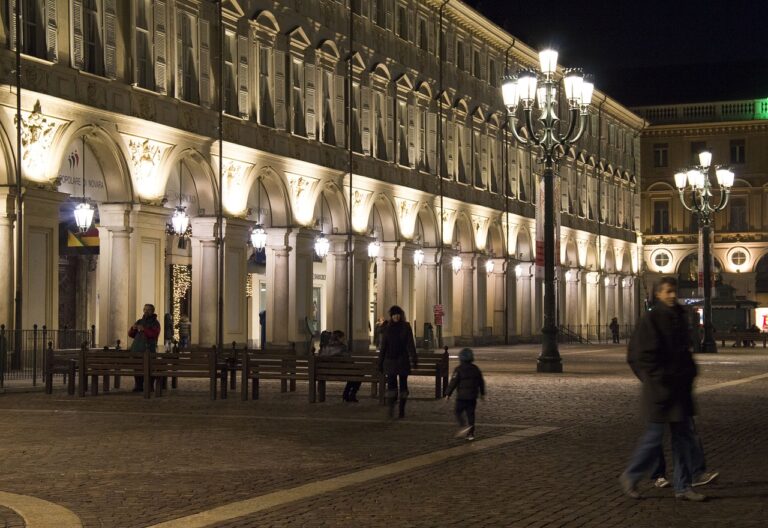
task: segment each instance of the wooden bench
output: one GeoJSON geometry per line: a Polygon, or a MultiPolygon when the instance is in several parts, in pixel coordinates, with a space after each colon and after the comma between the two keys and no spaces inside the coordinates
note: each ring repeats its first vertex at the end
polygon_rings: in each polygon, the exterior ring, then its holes
{"type": "Polygon", "coordinates": [[[737,347],[743,347],[743,341],[752,341],[757,342],[762,340],[763,348],[766,348],[768,340],[768,333],[764,332],[758,332],[740,331],[738,332],[716,333],[715,337],[717,340],[721,340],[721,346],[725,347],[727,342],[729,342],[737,347]]]}
{"type": "Polygon", "coordinates": [[[241,400],[248,400],[249,384],[251,385],[251,399],[259,399],[260,380],[281,380],[281,392],[296,391],[296,381],[309,381],[309,375],[311,356],[299,356],[290,351],[254,350],[245,350],[241,357],[241,400]]]}
{"type": "Polygon", "coordinates": [[[312,356],[310,363],[309,403],[325,401],[326,391],[326,382],[331,381],[372,383],[372,394],[378,396],[380,403],[384,403],[385,376],[379,371],[378,355],[366,354],[364,355],[340,356],[312,356]]]}
{"type": "Polygon", "coordinates": [[[216,400],[217,377],[221,377],[221,399],[227,399],[227,366],[219,361],[215,348],[208,349],[196,349],[184,352],[159,353],[149,354],[149,374],[145,376],[145,394],[148,390],[148,386],[154,384],[155,396],[161,397],[166,378],[171,378],[173,388],[177,387],[177,379],[182,378],[208,379],[211,400],[216,400]]]}
{"type": "Polygon", "coordinates": [[[77,366],[81,348],[69,349],[53,349],[52,342],[49,342],[44,356],[43,373],[45,381],[45,394],[52,394],[53,390],[53,376],[60,373],[67,382],[67,391],[69,395],[74,395],[76,387],[76,378],[77,366]]]}
{"type": "Polygon", "coordinates": [[[424,352],[418,353],[418,364],[416,368],[412,368],[409,376],[423,376],[434,377],[435,381],[435,398],[438,399],[444,397],[446,393],[449,379],[449,356],[446,348],[443,353],[424,352]]]}
{"type": "MultiPolygon", "coordinates": [[[[78,361],[78,395],[84,397],[88,387],[88,378],[91,377],[90,388],[91,395],[97,396],[99,388],[98,377],[103,376],[103,392],[109,392],[109,377],[130,376],[148,376],[150,356],[149,352],[139,353],[116,349],[90,349],[83,347],[80,351],[78,361]]],[[[149,384],[145,384],[144,395],[148,399],[150,389],[149,384]]]]}

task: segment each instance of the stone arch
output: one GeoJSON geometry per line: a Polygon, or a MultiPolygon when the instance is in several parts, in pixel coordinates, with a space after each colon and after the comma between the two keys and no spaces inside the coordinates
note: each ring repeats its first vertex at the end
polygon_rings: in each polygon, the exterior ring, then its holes
{"type": "Polygon", "coordinates": [[[8,136],[4,126],[0,122],[0,185],[10,185],[15,183],[16,168],[15,157],[9,136],[8,136]]]}
{"type": "Polygon", "coordinates": [[[760,294],[768,293],[768,253],[761,256],[756,262],[754,269],[755,275],[755,293],[760,294]]]}
{"type": "Polygon", "coordinates": [[[595,271],[599,268],[597,250],[594,242],[590,242],[587,247],[586,262],[586,268],[590,270],[595,271]]]}
{"type": "Polygon", "coordinates": [[[454,243],[460,244],[461,250],[463,252],[471,252],[475,249],[472,225],[470,220],[466,213],[462,212],[457,212],[456,217],[453,238],[454,243]]]}
{"type": "Polygon", "coordinates": [[[437,219],[434,209],[427,203],[423,203],[419,208],[416,221],[417,225],[415,231],[421,238],[420,242],[425,247],[438,247],[438,240],[437,219]]]}
{"type": "Polygon", "coordinates": [[[619,271],[625,274],[631,274],[632,272],[631,258],[629,248],[626,248],[623,254],[621,264],[619,268],[619,271]]]}
{"type": "Polygon", "coordinates": [[[247,205],[252,212],[255,220],[261,220],[267,227],[285,227],[290,225],[292,214],[288,192],[284,180],[276,170],[269,166],[263,166],[252,170],[247,181],[248,191],[247,205]],[[261,213],[259,217],[259,191],[261,191],[261,213]]]}
{"type": "Polygon", "coordinates": [[[566,241],[565,246],[564,258],[562,264],[567,267],[572,268],[578,267],[579,263],[578,252],[576,241],[572,237],[568,237],[566,241]]]}
{"type": "Polygon", "coordinates": [[[490,223],[488,230],[486,249],[489,254],[498,257],[503,257],[506,253],[506,246],[504,243],[504,238],[503,229],[500,221],[498,220],[490,223]]]}
{"type": "Polygon", "coordinates": [[[324,233],[329,234],[341,234],[346,233],[348,226],[348,207],[342,189],[332,181],[320,182],[319,188],[314,198],[314,216],[318,231],[322,228],[324,233]],[[321,215],[321,202],[325,204],[323,211],[323,226],[320,225],[321,215]]]}
{"type": "Polygon", "coordinates": [[[666,192],[674,190],[672,185],[666,182],[656,182],[648,187],[647,192],[660,191],[666,192]]]}
{"type": "MultiPolygon", "coordinates": [[[[166,205],[175,205],[173,193],[176,191],[175,201],[178,202],[179,165],[181,161],[182,179],[182,193],[186,197],[191,196],[186,190],[191,183],[197,200],[195,213],[208,216],[214,215],[217,209],[219,188],[216,182],[216,176],[209,162],[198,150],[191,148],[176,148],[172,150],[158,172],[164,180],[162,186],[165,191],[166,205]]],[[[187,211],[193,216],[192,211],[187,211]]]]}
{"type": "Polygon", "coordinates": [[[528,227],[522,226],[518,229],[516,245],[516,254],[517,260],[522,261],[529,262],[533,261],[534,256],[532,240],[528,227]]]}
{"type": "Polygon", "coordinates": [[[338,60],[341,56],[338,47],[335,42],[329,39],[321,41],[317,47],[317,51],[324,53],[333,59],[338,60]]]}
{"type": "Polygon", "coordinates": [[[399,231],[396,213],[396,209],[390,198],[383,193],[379,193],[374,199],[369,216],[368,226],[369,232],[380,228],[379,237],[379,242],[393,242],[399,240],[399,231]]]}
{"type": "Polygon", "coordinates": [[[617,271],[615,258],[614,251],[612,247],[606,247],[605,250],[605,254],[603,270],[608,273],[613,273],[617,271]]]}
{"type": "MultiPolygon", "coordinates": [[[[97,125],[83,123],[83,124],[67,127],[52,149],[51,156],[53,163],[49,163],[49,170],[58,172],[67,156],[70,145],[85,135],[88,148],[93,154],[102,172],[108,201],[113,202],[130,202],[134,200],[134,195],[130,169],[127,163],[127,158],[121,138],[107,130],[97,125]]],[[[52,174],[48,181],[55,179],[59,174],[52,174]]]]}
{"type": "Polygon", "coordinates": [[[263,10],[254,14],[252,21],[263,29],[276,34],[280,31],[280,27],[278,22],[276,18],[273,13],[268,10],[263,10]]]}
{"type": "Polygon", "coordinates": [[[376,63],[372,68],[371,73],[382,77],[387,80],[391,80],[391,74],[389,68],[383,63],[376,63]]]}

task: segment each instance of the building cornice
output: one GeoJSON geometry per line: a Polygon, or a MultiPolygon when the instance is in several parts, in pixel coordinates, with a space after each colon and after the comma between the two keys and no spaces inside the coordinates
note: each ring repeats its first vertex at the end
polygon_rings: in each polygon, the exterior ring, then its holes
{"type": "Polygon", "coordinates": [[[643,137],[675,136],[694,135],[699,135],[719,133],[746,132],[768,132],[768,121],[762,120],[753,120],[749,121],[735,121],[716,123],[711,122],[706,123],[664,125],[652,125],[645,129],[642,134],[643,137]]]}

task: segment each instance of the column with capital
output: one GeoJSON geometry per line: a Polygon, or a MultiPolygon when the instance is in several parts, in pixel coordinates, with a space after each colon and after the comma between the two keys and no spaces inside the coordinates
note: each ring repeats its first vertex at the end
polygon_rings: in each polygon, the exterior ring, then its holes
{"type": "MultiPolygon", "coordinates": [[[[434,319],[434,307],[437,303],[438,275],[438,250],[435,248],[423,248],[424,260],[419,270],[416,271],[417,281],[416,314],[415,318],[420,320],[421,329],[418,335],[423,335],[423,323],[429,323],[433,325],[433,335],[436,340],[437,336],[437,330],[434,319]]],[[[432,347],[437,347],[437,342],[431,342],[432,347]]]]}
{"type": "Polygon", "coordinates": [[[473,286],[474,293],[473,304],[474,310],[472,331],[475,344],[482,344],[485,342],[478,340],[485,337],[484,332],[489,325],[488,320],[488,275],[486,264],[492,258],[478,255],[475,259],[475,268],[473,286]]]}
{"type": "Polygon", "coordinates": [[[223,323],[223,341],[225,345],[235,342],[242,345],[248,341],[247,301],[246,293],[247,275],[247,263],[251,251],[248,245],[249,236],[252,225],[249,221],[238,218],[226,218],[224,236],[225,251],[224,256],[224,290],[223,323]]]}
{"type": "Polygon", "coordinates": [[[16,218],[15,213],[15,196],[12,188],[3,186],[0,190],[0,262],[4,262],[4,269],[0,276],[0,324],[4,324],[7,330],[14,328],[14,323],[15,271],[14,226],[16,218]]]}
{"type": "Polygon", "coordinates": [[[288,237],[289,229],[281,228],[269,228],[266,250],[266,279],[267,283],[266,318],[266,348],[270,345],[287,346],[289,342],[288,322],[289,318],[289,297],[290,293],[289,280],[290,273],[289,260],[291,249],[288,243],[288,237]]]}
{"type": "Polygon", "coordinates": [[[165,265],[167,237],[166,226],[170,214],[169,209],[143,204],[134,204],[130,213],[131,231],[130,243],[131,261],[131,269],[134,270],[135,280],[131,287],[130,300],[128,304],[130,313],[134,313],[138,319],[145,304],[154,304],[160,325],[164,325],[164,313],[173,311],[170,306],[166,306],[166,298],[165,291],[167,280],[165,265]]]}
{"type": "Polygon", "coordinates": [[[600,300],[600,273],[595,271],[586,272],[586,312],[587,314],[585,323],[589,325],[588,336],[589,339],[596,339],[598,336],[597,328],[598,322],[598,312],[600,300]]]}
{"type": "MultiPolygon", "coordinates": [[[[398,242],[382,242],[377,260],[377,282],[376,286],[377,290],[377,317],[387,317],[387,313],[390,307],[399,303],[399,295],[397,271],[398,267],[398,242]]],[[[412,320],[413,316],[406,311],[406,317],[412,320]]]]}
{"type": "Polygon", "coordinates": [[[535,320],[533,316],[535,308],[531,301],[532,297],[532,284],[533,280],[534,264],[529,262],[521,262],[515,266],[515,273],[517,281],[516,287],[517,293],[516,299],[517,305],[519,335],[527,338],[532,336],[532,325],[535,320]]]}
{"type": "Polygon", "coordinates": [[[114,346],[117,340],[121,341],[123,349],[127,346],[128,330],[139,314],[133,314],[130,299],[131,286],[136,282],[131,266],[130,243],[130,218],[131,204],[121,203],[119,204],[99,204],[99,241],[100,247],[97,284],[99,303],[97,333],[97,342],[101,345],[114,346]]]}
{"type": "Polygon", "coordinates": [[[566,270],[565,276],[566,288],[565,317],[565,321],[572,331],[578,333],[578,328],[580,324],[580,312],[579,303],[580,299],[579,292],[579,270],[575,268],[566,270]]]}
{"type": "Polygon", "coordinates": [[[397,271],[397,291],[399,294],[399,303],[406,313],[409,320],[414,321],[414,336],[423,336],[423,322],[429,322],[429,319],[423,319],[416,313],[415,290],[416,289],[415,280],[414,251],[418,248],[413,243],[405,242],[398,247],[397,271]]]}
{"type": "Polygon", "coordinates": [[[325,288],[326,302],[326,324],[324,329],[348,331],[348,267],[349,259],[347,253],[347,237],[343,235],[329,235],[330,249],[325,259],[326,263],[326,284],[325,288]]]}
{"type": "Polygon", "coordinates": [[[296,344],[298,350],[303,350],[310,338],[307,327],[307,318],[311,315],[312,309],[313,267],[314,243],[317,232],[303,228],[295,228],[288,233],[288,245],[291,249],[288,258],[289,277],[288,282],[288,318],[284,321],[276,321],[276,324],[286,324],[288,331],[288,341],[296,344]]]}
{"type": "Polygon", "coordinates": [[[352,294],[353,301],[352,330],[353,335],[349,342],[353,345],[351,350],[359,352],[368,352],[372,330],[369,326],[369,276],[368,237],[357,235],[353,237],[353,245],[352,260],[354,279],[352,294]]]}
{"type": "Polygon", "coordinates": [[[461,329],[454,326],[454,305],[455,299],[454,295],[455,275],[452,266],[452,259],[457,253],[450,248],[444,246],[443,250],[441,277],[442,301],[444,314],[443,317],[442,334],[443,346],[454,346],[454,336],[458,333],[460,334],[461,329]]]}
{"type": "Polygon", "coordinates": [[[191,342],[206,346],[212,346],[216,344],[217,334],[216,320],[217,316],[218,291],[217,286],[218,261],[216,223],[216,217],[193,217],[192,221],[191,252],[192,256],[191,315],[191,342]]]}
{"type": "Polygon", "coordinates": [[[618,317],[616,299],[616,287],[617,277],[615,274],[605,275],[604,281],[605,291],[605,313],[602,320],[606,326],[614,317],[618,317]]]}
{"type": "Polygon", "coordinates": [[[616,310],[616,316],[620,324],[627,324],[627,318],[625,301],[624,296],[624,291],[626,278],[621,275],[616,275],[616,281],[615,292],[616,298],[615,302],[616,310]]]}

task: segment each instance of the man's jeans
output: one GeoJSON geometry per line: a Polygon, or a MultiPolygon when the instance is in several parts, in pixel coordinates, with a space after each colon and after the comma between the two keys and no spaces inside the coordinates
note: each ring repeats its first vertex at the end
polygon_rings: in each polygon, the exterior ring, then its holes
{"type": "MultiPolygon", "coordinates": [[[[704,453],[703,445],[696,429],[694,420],[691,416],[688,423],[694,437],[693,448],[691,454],[691,475],[694,480],[699,476],[706,472],[706,463],[704,453]]],[[[659,446],[657,462],[651,472],[651,479],[654,480],[660,477],[666,477],[666,463],[662,446],[659,446]]]]}
{"type": "MultiPolygon", "coordinates": [[[[689,421],[669,423],[672,437],[672,449],[674,468],[673,487],[677,493],[681,493],[691,488],[692,480],[692,455],[695,439],[689,421]]],[[[641,437],[636,448],[624,473],[631,483],[637,483],[652,470],[658,459],[658,454],[663,444],[664,431],[667,424],[650,422],[641,437]]]]}

